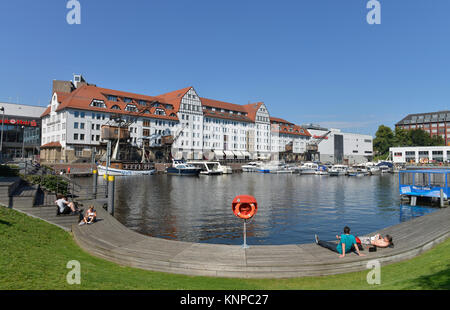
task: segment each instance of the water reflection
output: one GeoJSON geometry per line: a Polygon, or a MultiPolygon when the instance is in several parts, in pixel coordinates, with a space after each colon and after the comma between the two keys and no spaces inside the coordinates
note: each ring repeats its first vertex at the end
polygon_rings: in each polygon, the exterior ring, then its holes
{"type": "Polygon", "coordinates": [[[242,236],[243,222],[235,217],[231,210],[231,203],[234,197],[241,194],[247,194],[255,196],[258,202],[258,214],[247,226],[247,244],[287,244],[312,242],[316,232],[323,238],[332,240],[347,225],[351,227],[353,233],[361,235],[434,211],[434,208],[401,206],[398,191],[398,181],[395,175],[387,175],[357,178],[353,177],[342,177],[255,174],[244,173],[211,177],[203,176],[197,178],[162,175],[120,178],[116,178],[116,218],[126,226],[141,233],[152,236],[183,241],[229,244],[243,244],[242,236]]]}

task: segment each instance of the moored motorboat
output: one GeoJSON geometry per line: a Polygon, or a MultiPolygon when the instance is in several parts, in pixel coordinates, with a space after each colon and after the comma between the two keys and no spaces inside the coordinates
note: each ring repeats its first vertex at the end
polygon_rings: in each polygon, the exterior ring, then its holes
{"type": "Polygon", "coordinates": [[[201,169],[185,162],[184,160],[173,160],[172,166],[167,168],[165,172],[169,175],[188,176],[197,176],[201,173],[201,169]]]}
{"type": "Polygon", "coordinates": [[[346,165],[342,165],[338,164],[337,165],[333,165],[329,171],[329,176],[342,176],[347,175],[348,171],[348,167],[346,165]]]}
{"type": "Polygon", "coordinates": [[[298,170],[299,174],[304,175],[311,175],[315,174],[319,167],[319,165],[315,163],[304,163],[298,170]]]}
{"type": "Polygon", "coordinates": [[[192,165],[200,169],[201,169],[200,174],[205,175],[219,175],[223,174],[223,169],[219,162],[203,161],[189,161],[188,164],[192,165]]]}

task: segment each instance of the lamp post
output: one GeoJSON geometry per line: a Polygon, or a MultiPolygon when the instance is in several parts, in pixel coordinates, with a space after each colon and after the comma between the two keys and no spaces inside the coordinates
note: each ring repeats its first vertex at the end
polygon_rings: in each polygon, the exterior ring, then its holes
{"type": "Polygon", "coordinates": [[[21,127],[23,132],[22,133],[23,142],[22,145],[22,161],[24,161],[24,146],[25,136],[25,132],[24,128],[26,127],[22,126],[21,127]]]}
{"type": "Polygon", "coordinates": [[[0,156],[1,156],[0,158],[3,159],[3,137],[4,125],[4,121],[5,111],[4,107],[1,107],[0,110],[1,111],[3,112],[2,119],[1,135],[0,150],[0,156]]]}

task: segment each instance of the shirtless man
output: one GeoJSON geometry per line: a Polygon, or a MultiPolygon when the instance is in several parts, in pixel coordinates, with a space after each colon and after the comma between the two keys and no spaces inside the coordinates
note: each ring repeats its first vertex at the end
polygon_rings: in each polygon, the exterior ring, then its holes
{"type": "Polygon", "coordinates": [[[359,237],[361,241],[362,244],[369,245],[373,245],[381,248],[385,248],[390,246],[393,244],[392,240],[393,240],[392,236],[388,235],[385,235],[384,237],[379,234],[376,235],[371,237],[359,237]]]}

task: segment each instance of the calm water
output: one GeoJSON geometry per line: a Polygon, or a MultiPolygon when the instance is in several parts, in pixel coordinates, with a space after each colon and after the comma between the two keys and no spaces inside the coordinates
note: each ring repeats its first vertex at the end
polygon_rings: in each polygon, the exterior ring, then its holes
{"type": "Polygon", "coordinates": [[[218,176],[201,176],[197,178],[161,175],[136,177],[116,177],[116,218],[127,227],[140,233],[156,237],[184,241],[241,245],[243,241],[243,221],[234,216],[231,209],[231,203],[235,196],[242,194],[254,195],[258,202],[258,211],[252,222],[247,225],[247,244],[270,245],[311,243],[316,232],[323,239],[333,240],[335,235],[341,232],[344,226],[348,225],[354,234],[361,235],[423,215],[437,209],[426,207],[412,207],[400,204],[397,175],[388,175],[364,177],[344,177],[280,175],[248,173],[218,176]]]}

